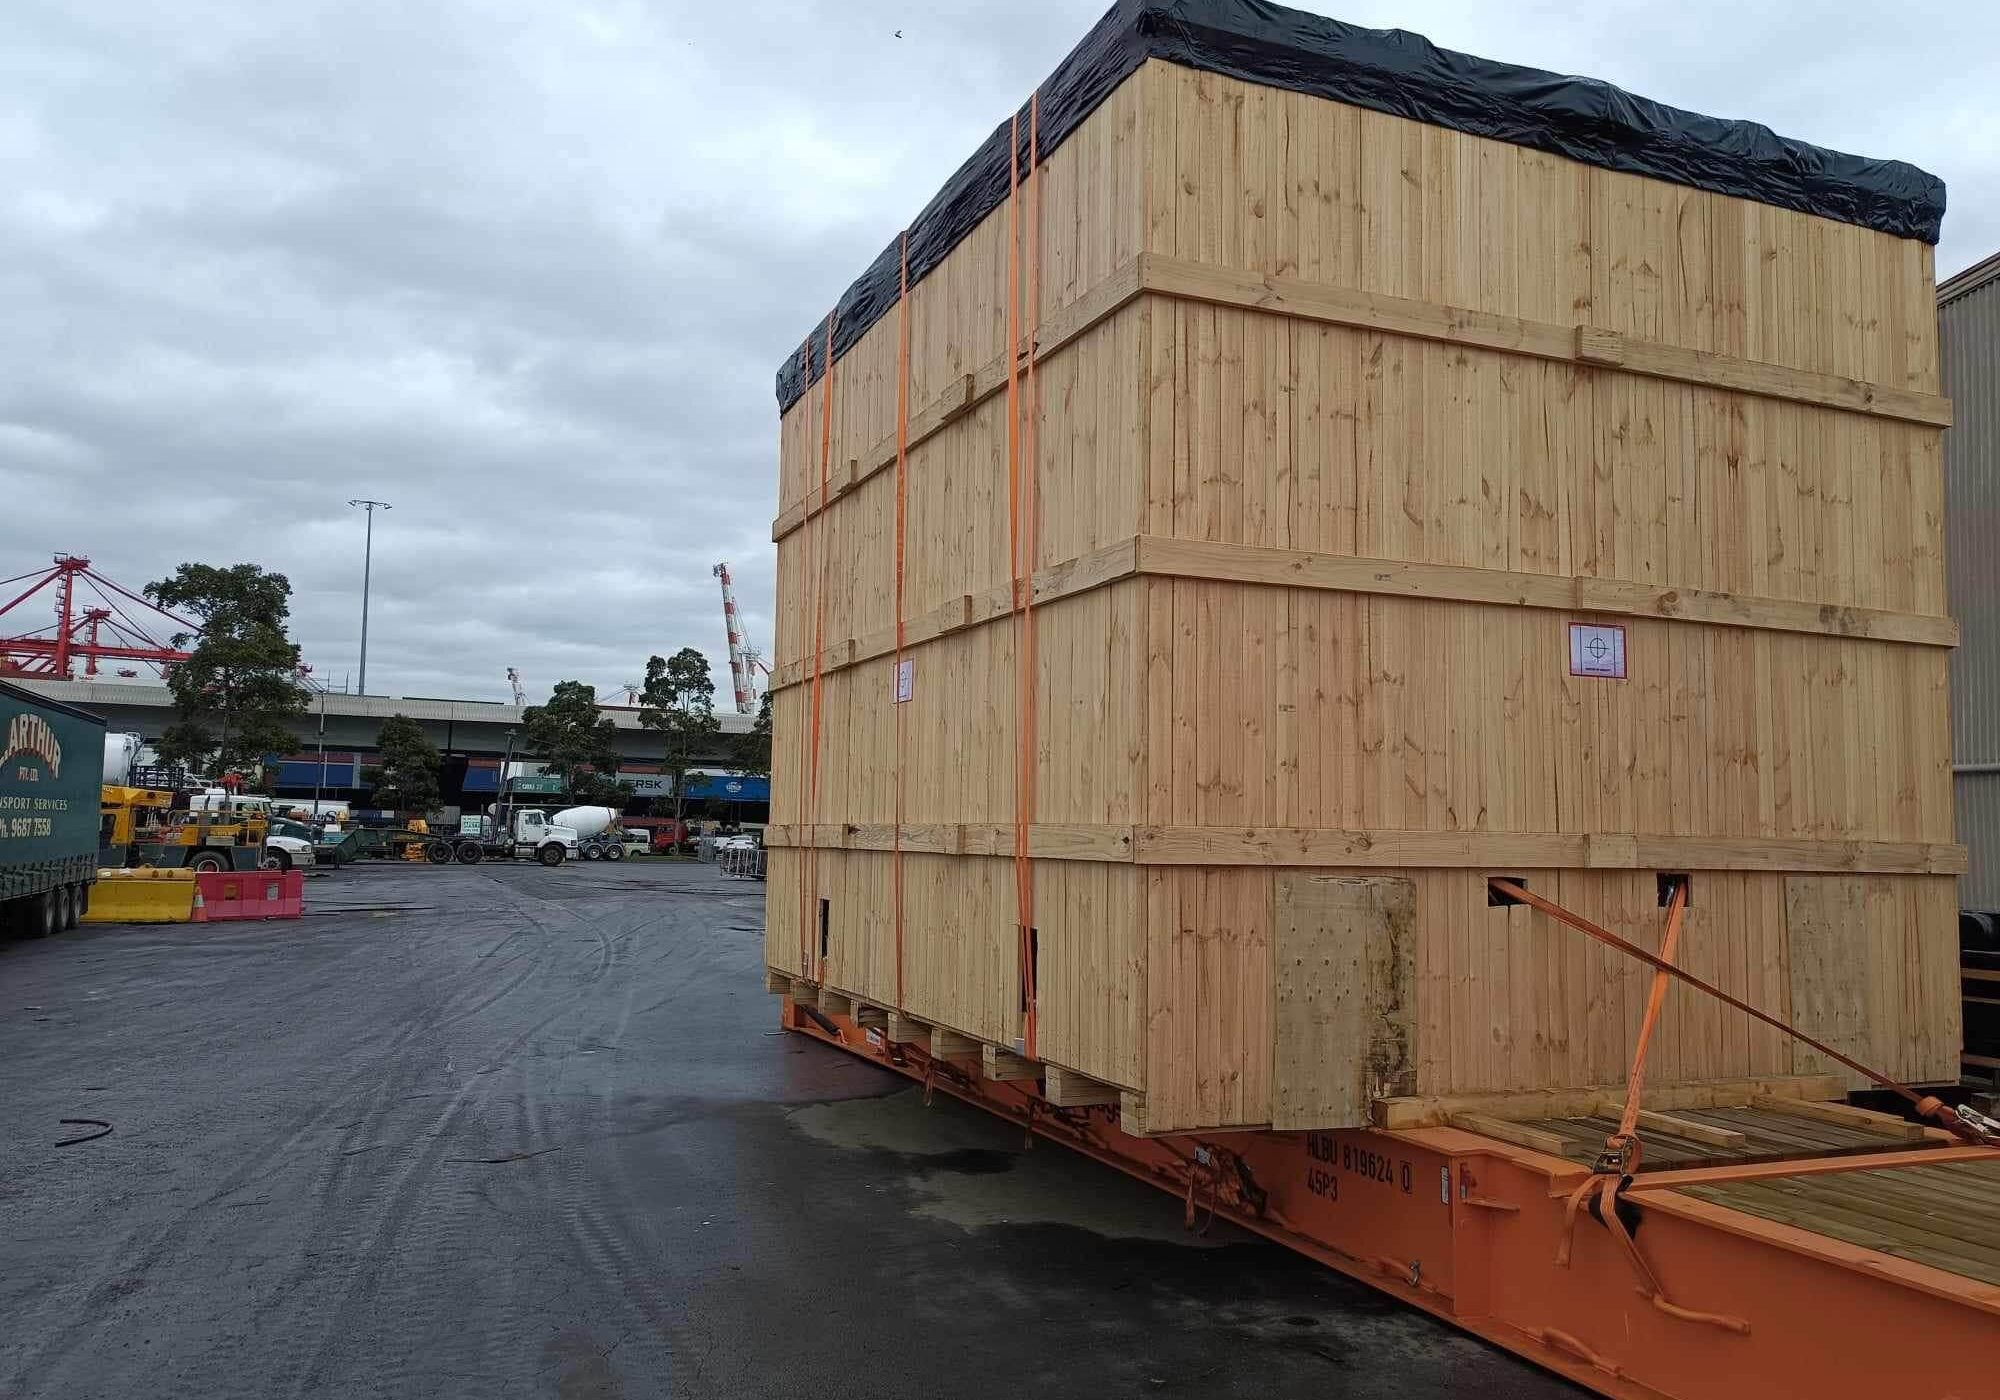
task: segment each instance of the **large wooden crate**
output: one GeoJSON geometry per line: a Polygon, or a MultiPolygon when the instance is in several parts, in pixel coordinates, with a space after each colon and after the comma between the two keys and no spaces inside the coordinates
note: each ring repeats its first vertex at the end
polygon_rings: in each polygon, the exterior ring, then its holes
{"type": "MultiPolygon", "coordinates": [[[[814,331],[804,393],[783,413],[767,961],[776,969],[1122,1089],[1129,1129],[1359,1124],[1375,1098],[1605,1085],[1626,1072],[1649,972],[1522,907],[1491,906],[1486,878],[1500,873],[1654,947],[1663,874],[1692,878],[1682,962],[1727,989],[1909,1081],[1955,1078],[1959,1038],[1946,672],[1938,379],[1931,247],[1922,240],[1152,58],[1139,64],[984,218],[825,368],[827,322],[814,331]],[[1010,587],[1010,406],[1022,532],[1032,534],[1032,609],[1010,587]],[[1035,1044],[1025,1045],[1018,881],[1030,882],[1035,1044]],[[1623,634],[1624,679],[1596,677],[1572,650],[1623,634]],[[1010,286],[1026,357],[1009,391],[1010,286]]],[[[1650,1061],[1652,1083],[1824,1072],[1820,1056],[1678,987],[1650,1061]]]]}

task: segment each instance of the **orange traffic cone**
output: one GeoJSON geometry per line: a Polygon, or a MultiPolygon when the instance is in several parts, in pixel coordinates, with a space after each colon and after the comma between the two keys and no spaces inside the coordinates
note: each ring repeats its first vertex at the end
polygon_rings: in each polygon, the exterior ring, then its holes
{"type": "Polygon", "coordinates": [[[208,922],[203,894],[198,878],[194,883],[194,888],[190,923],[204,923],[208,922]]]}

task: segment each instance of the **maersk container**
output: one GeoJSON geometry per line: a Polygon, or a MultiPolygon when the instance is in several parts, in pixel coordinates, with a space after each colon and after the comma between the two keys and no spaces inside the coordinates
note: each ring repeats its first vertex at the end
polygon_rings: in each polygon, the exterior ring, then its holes
{"type": "Polygon", "coordinates": [[[40,935],[72,927],[84,914],[97,870],[101,778],[106,726],[100,718],[0,681],[0,931],[40,935]]]}

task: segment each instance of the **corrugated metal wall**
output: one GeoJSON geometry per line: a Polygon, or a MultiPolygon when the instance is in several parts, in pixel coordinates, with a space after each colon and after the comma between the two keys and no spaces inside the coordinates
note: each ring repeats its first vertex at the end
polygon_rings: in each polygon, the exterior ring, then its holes
{"type": "Polygon", "coordinates": [[[2000,255],[1944,283],[1939,291],[1942,387],[1954,403],[1954,424],[1945,436],[1947,566],[1951,611],[1960,623],[1962,640],[1950,663],[1955,799],[1958,839],[1969,847],[1970,871],[1961,881],[1960,903],[1967,908],[2000,909],[2000,255]]]}

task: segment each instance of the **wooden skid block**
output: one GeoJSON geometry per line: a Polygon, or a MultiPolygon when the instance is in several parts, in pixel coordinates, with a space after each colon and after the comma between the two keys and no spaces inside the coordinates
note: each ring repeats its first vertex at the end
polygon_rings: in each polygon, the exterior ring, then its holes
{"type": "Polygon", "coordinates": [[[982,1071],[985,1079],[1000,1081],[1021,1081],[1038,1079],[1044,1071],[1039,1062],[1027,1059],[996,1046],[986,1045],[982,1047],[982,1071]]]}
{"type": "Polygon", "coordinates": [[[886,1030],[888,1021],[888,1011],[878,1007],[856,1003],[852,1014],[856,1024],[865,1030],[869,1029],[886,1030]]]}
{"type": "Polygon", "coordinates": [[[934,1027],[931,1031],[929,1042],[930,1054],[936,1059],[969,1059],[979,1057],[982,1043],[941,1027],[934,1027]]]}
{"type": "MultiPolygon", "coordinates": [[[[1606,1115],[1623,1105],[1624,1085],[1591,1088],[1438,1096],[1417,1096],[1377,1100],[1371,1109],[1371,1121],[1379,1128],[1412,1128],[1445,1125],[1454,1114],[1467,1113],[1514,1121],[1606,1115]]],[[[1642,1106],[1658,1111],[1748,1106],[1755,1097],[1815,1100],[1840,1097],[1845,1091],[1841,1076],[1809,1075],[1648,1086],[1641,1094],[1642,1106]]]]}
{"type": "Polygon", "coordinates": [[[845,994],[823,986],[819,992],[817,1003],[819,1010],[828,1015],[847,1016],[851,1014],[852,1005],[851,999],[845,994]]]}
{"type": "Polygon", "coordinates": [[[768,993],[780,995],[789,995],[791,990],[791,979],[788,974],[766,967],[766,989],[768,993]]]}
{"type": "MultiPolygon", "coordinates": [[[[1740,1149],[1747,1143],[1747,1135],[1735,1130],[1676,1117],[1660,1112],[1641,1109],[1635,1122],[1640,1130],[1650,1130],[1717,1147],[1740,1149]]],[[[1623,1117],[1624,1104],[1615,1103],[1606,1105],[1605,1116],[1623,1117]]]]}
{"type": "Polygon", "coordinates": [[[1561,1135],[1547,1130],[1534,1128],[1524,1123],[1476,1114],[1460,1113],[1449,1117],[1449,1126],[1558,1157],[1565,1156],[1565,1140],[1561,1135]]]}
{"type": "Polygon", "coordinates": [[[1828,1103],[1760,1095],[1752,1097],[1751,1106],[1789,1115],[1851,1128],[1902,1141],[1920,1141],[1931,1135],[1923,1126],[1893,1116],[1840,1103],[1828,1103]]]}
{"type": "Polygon", "coordinates": [[[1043,1096],[1051,1103],[1059,1107],[1076,1107],[1119,1103],[1121,1094],[1119,1089],[1054,1065],[1044,1065],[1043,1070],[1043,1096]]]}
{"type": "Polygon", "coordinates": [[[888,1042],[902,1044],[918,1044],[928,1049],[931,1044],[931,1028],[928,1024],[916,1021],[897,1012],[892,1011],[887,1014],[885,1033],[888,1042]]]}

